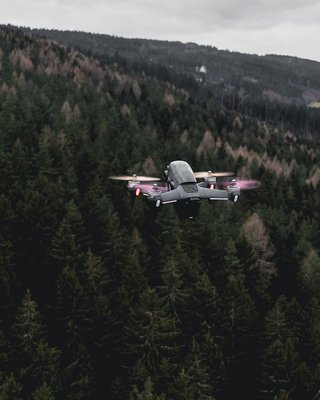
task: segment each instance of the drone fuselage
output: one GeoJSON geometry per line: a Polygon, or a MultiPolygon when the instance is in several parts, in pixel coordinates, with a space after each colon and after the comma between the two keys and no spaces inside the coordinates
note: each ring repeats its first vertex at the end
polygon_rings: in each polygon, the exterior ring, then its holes
{"type": "Polygon", "coordinates": [[[165,173],[166,178],[168,183],[170,184],[173,189],[177,188],[180,184],[197,184],[197,182],[193,172],[190,166],[187,162],[178,160],[179,161],[174,161],[169,164],[165,173]]]}
{"type": "Polygon", "coordinates": [[[235,186],[234,187],[228,186],[227,190],[218,190],[211,187],[212,185],[208,182],[198,183],[192,169],[188,163],[184,161],[178,160],[170,163],[165,172],[166,181],[171,190],[167,193],[162,195],[161,204],[175,203],[177,212],[180,217],[192,219],[197,216],[200,206],[200,202],[206,199],[210,201],[215,200],[228,200],[237,201],[240,194],[239,188],[235,186]]]}
{"type": "Polygon", "coordinates": [[[190,166],[187,162],[178,160],[179,161],[174,161],[169,164],[168,168],[165,172],[166,179],[168,184],[172,190],[176,190],[180,200],[175,202],[176,211],[181,218],[189,218],[191,219],[197,216],[200,206],[201,199],[199,196],[199,188],[196,179],[192,170],[190,166]]]}

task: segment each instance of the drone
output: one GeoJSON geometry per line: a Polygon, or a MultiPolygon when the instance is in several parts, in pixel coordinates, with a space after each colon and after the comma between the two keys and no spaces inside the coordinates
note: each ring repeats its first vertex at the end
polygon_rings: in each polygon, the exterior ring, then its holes
{"type": "Polygon", "coordinates": [[[164,181],[157,177],[130,175],[109,176],[113,180],[127,181],[127,189],[136,197],[142,195],[145,197],[158,208],[168,204],[175,204],[176,209],[178,214],[181,219],[194,219],[198,214],[201,202],[204,200],[210,201],[228,201],[237,202],[240,197],[240,191],[244,190],[257,189],[260,185],[260,181],[249,179],[236,179],[234,172],[216,172],[208,171],[194,172],[190,166],[186,161],[176,160],[169,164],[164,172],[164,181]],[[196,181],[201,179],[201,182],[196,181]]]}

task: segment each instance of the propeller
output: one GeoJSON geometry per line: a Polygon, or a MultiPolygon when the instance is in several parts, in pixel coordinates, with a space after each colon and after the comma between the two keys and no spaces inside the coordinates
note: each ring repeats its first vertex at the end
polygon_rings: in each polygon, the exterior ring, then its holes
{"type": "Polygon", "coordinates": [[[109,179],[115,180],[126,181],[132,181],[143,182],[141,181],[147,182],[160,181],[161,179],[157,177],[141,176],[133,174],[134,175],[125,175],[113,176],[109,176],[109,179]]]}
{"type": "Polygon", "coordinates": [[[231,181],[227,181],[219,182],[219,185],[226,186],[236,186],[240,188],[242,190],[252,190],[260,187],[262,183],[256,180],[243,178],[238,178],[240,179],[232,179],[231,181]]]}
{"type": "Polygon", "coordinates": [[[219,172],[205,171],[201,171],[199,172],[194,172],[194,176],[199,179],[209,178],[214,177],[228,177],[236,175],[233,173],[235,172],[229,172],[231,171],[225,172],[219,172]]]}

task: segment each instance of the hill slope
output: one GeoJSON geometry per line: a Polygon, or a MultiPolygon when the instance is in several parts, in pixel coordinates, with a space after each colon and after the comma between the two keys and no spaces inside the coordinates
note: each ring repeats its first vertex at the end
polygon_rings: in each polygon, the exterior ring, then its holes
{"type": "Polygon", "coordinates": [[[219,50],[210,46],[201,46],[191,43],[172,42],[138,39],[127,39],[98,34],[79,32],[47,30],[33,30],[33,32],[52,38],[65,45],[75,47],[93,54],[102,61],[110,64],[114,63],[123,71],[134,71],[139,74],[144,74],[189,90],[195,95],[212,98],[222,104],[228,109],[266,121],[271,124],[281,125],[283,129],[294,129],[305,135],[319,136],[320,127],[320,112],[311,104],[316,104],[320,97],[320,63],[313,61],[292,57],[269,55],[263,57],[219,50]]]}
{"type": "Polygon", "coordinates": [[[125,39],[108,35],[80,32],[49,30],[33,30],[33,32],[52,38],[63,44],[80,48],[118,62],[122,60],[138,65],[146,71],[160,67],[164,67],[177,73],[193,77],[196,81],[205,82],[209,87],[222,85],[226,89],[241,89],[251,96],[261,96],[285,103],[295,102],[299,104],[306,104],[320,100],[320,63],[313,61],[286,56],[268,55],[264,56],[250,55],[220,50],[214,47],[197,45],[198,44],[139,39],[125,39]]]}

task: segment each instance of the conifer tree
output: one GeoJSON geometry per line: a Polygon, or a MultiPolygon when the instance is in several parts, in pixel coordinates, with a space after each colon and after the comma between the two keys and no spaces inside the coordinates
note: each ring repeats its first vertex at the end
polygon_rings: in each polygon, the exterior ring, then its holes
{"type": "Polygon", "coordinates": [[[31,355],[36,344],[40,342],[45,339],[45,327],[43,322],[39,311],[36,302],[32,299],[30,290],[27,289],[26,293],[23,299],[22,298],[22,303],[16,314],[16,321],[14,325],[15,336],[17,337],[20,349],[31,355]]]}
{"type": "Polygon", "coordinates": [[[164,308],[168,313],[170,315],[178,321],[184,320],[186,316],[186,310],[188,306],[188,299],[190,298],[190,294],[183,286],[183,277],[178,264],[176,260],[171,257],[167,262],[162,271],[161,276],[163,283],[159,288],[160,294],[159,294],[164,304],[164,308]]]}
{"type": "Polygon", "coordinates": [[[95,253],[101,255],[102,261],[110,273],[110,276],[114,279],[118,279],[119,275],[119,266],[122,266],[127,260],[127,244],[124,238],[127,237],[127,232],[121,224],[117,213],[112,204],[111,200],[105,196],[104,196],[99,199],[96,199],[96,204],[93,217],[95,222],[94,227],[94,244],[93,249],[95,253]]]}
{"type": "Polygon", "coordinates": [[[304,379],[300,386],[307,392],[303,393],[308,396],[317,392],[318,390],[318,384],[320,377],[320,329],[320,303],[318,297],[313,297],[307,306],[305,325],[304,331],[306,336],[303,343],[304,347],[302,349],[304,356],[306,357],[307,369],[304,379]]]}
{"type": "Polygon", "coordinates": [[[148,257],[147,250],[138,230],[135,228],[129,240],[128,246],[128,253],[127,262],[118,266],[121,276],[119,280],[130,302],[136,303],[139,299],[140,294],[147,288],[146,269],[146,265],[148,265],[148,257]]]}
{"type": "Polygon", "coordinates": [[[16,139],[17,123],[15,116],[17,112],[17,96],[12,93],[8,91],[2,100],[2,107],[0,115],[0,129],[2,133],[1,138],[1,145],[9,150],[16,139]]]}
{"type": "Polygon", "coordinates": [[[178,349],[177,337],[179,333],[173,318],[169,317],[167,313],[163,310],[160,299],[154,289],[147,288],[141,295],[139,306],[131,315],[125,328],[126,349],[127,359],[131,361],[132,370],[131,375],[132,379],[136,380],[142,383],[150,376],[157,386],[161,382],[165,382],[171,379],[171,374],[176,368],[176,360],[179,348],[178,349]]]}
{"type": "MultiPolygon", "coordinates": [[[[198,342],[199,341],[201,353],[204,361],[205,361],[209,377],[209,381],[213,388],[212,393],[218,399],[222,394],[226,387],[226,363],[225,356],[222,351],[221,345],[218,343],[222,339],[216,336],[215,332],[211,333],[212,331],[208,325],[206,331],[199,336],[198,342]]],[[[203,326],[203,331],[205,328],[203,326]]]]}
{"type": "Polygon", "coordinates": [[[57,391],[59,387],[59,375],[58,371],[60,359],[60,351],[56,348],[49,346],[46,340],[46,330],[36,303],[31,296],[30,290],[28,289],[17,312],[16,321],[13,326],[16,344],[15,365],[17,369],[17,373],[21,379],[23,391],[25,395],[30,393],[40,382],[46,381],[54,386],[57,391]]]}
{"type": "Polygon", "coordinates": [[[114,314],[116,314],[111,312],[109,294],[110,280],[100,258],[94,255],[89,248],[83,270],[80,276],[83,286],[82,297],[79,303],[80,312],[76,319],[82,339],[86,345],[88,350],[92,357],[92,363],[95,369],[95,375],[98,380],[98,384],[110,388],[113,373],[109,372],[116,367],[112,358],[114,355],[114,345],[117,339],[117,331],[119,323],[114,314]]]}
{"type": "Polygon", "coordinates": [[[45,381],[44,383],[37,388],[34,392],[31,397],[32,400],[55,400],[55,398],[52,391],[45,381]]]}
{"type": "Polygon", "coordinates": [[[150,377],[148,377],[144,384],[144,388],[140,393],[135,385],[133,389],[130,395],[130,396],[129,400],[165,400],[166,396],[163,394],[158,395],[154,394],[154,390],[152,381],[150,377]]]}
{"type": "Polygon", "coordinates": [[[81,331],[74,321],[72,319],[68,321],[66,329],[67,348],[66,357],[66,364],[67,364],[63,370],[62,381],[62,390],[67,399],[84,400],[94,398],[95,388],[95,380],[94,371],[92,363],[92,356],[83,342],[81,335],[81,331]]]}
{"type": "Polygon", "coordinates": [[[3,306],[10,306],[12,303],[14,298],[15,280],[15,276],[13,270],[13,255],[12,244],[9,240],[4,240],[3,236],[0,233],[0,304],[3,306]]]}
{"type": "Polygon", "coordinates": [[[298,274],[299,281],[301,282],[301,285],[304,290],[306,294],[315,294],[318,292],[318,288],[320,283],[320,258],[316,251],[312,247],[302,261],[300,270],[298,274]]]}
{"type": "Polygon", "coordinates": [[[14,358],[14,350],[4,334],[2,330],[0,330],[0,384],[3,380],[5,375],[8,374],[12,367],[12,365],[14,358]]]}
{"type": "Polygon", "coordinates": [[[262,358],[262,371],[261,380],[262,378],[261,388],[262,394],[267,398],[279,396],[286,392],[292,393],[294,389],[294,382],[298,365],[297,339],[290,328],[288,319],[286,314],[287,300],[282,296],[278,300],[266,317],[265,321],[264,336],[266,343],[262,358]]]}
{"type": "Polygon", "coordinates": [[[216,335],[219,335],[219,333],[221,322],[221,314],[222,308],[220,296],[215,286],[210,281],[207,274],[204,273],[195,284],[195,286],[192,292],[192,300],[189,305],[192,312],[192,330],[193,334],[196,334],[202,330],[202,326],[209,326],[216,335]]]}
{"type": "Polygon", "coordinates": [[[10,375],[6,377],[4,381],[0,387],[0,400],[21,400],[24,398],[21,385],[16,379],[14,375],[15,374],[10,374],[10,375]]]}
{"type": "Polygon", "coordinates": [[[254,339],[254,327],[257,322],[255,317],[256,313],[254,304],[240,277],[230,276],[229,280],[221,297],[223,308],[220,330],[222,338],[222,347],[226,360],[226,364],[229,396],[234,396],[237,391],[247,390],[249,394],[252,389],[252,378],[255,374],[255,369],[254,360],[255,356],[254,351],[255,346],[254,339]],[[246,366],[245,371],[243,367],[244,362],[246,366]]]}
{"type": "Polygon", "coordinates": [[[86,250],[87,244],[87,236],[81,215],[74,201],[70,201],[66,206],[66,214],[52,240],[52,247],[51,254],[57,271],[60,272],[62,268],[66,265],[72,268],[78,268],[84,260],[84,250],[86,250]]]}
{"type": "Polygon", "coordinates": [[[257,213],[254,213],[246,220],[242,227],[241,234],[240,247],[242,248],[243,260],[244,264],[248,267],[246,273],[250,290],[262,304],[270,301],[268,292],[267,291],[273,278],[278,274],[273,260],[274,252],[274,248],[271,242],[263,220],[257,213]]]}
{"type": "Polygon", "coordinates": [[[191,347],[184,361],[183,366],[178,375],[175,381],[172,389],[174,394],[174,398],[181,400],[194,399],[210,399],[214,400],[212,384],[209,373],[207,364],[203,353],[201,352],[200,347],[195,338],[193,337],[191,347]]]}

